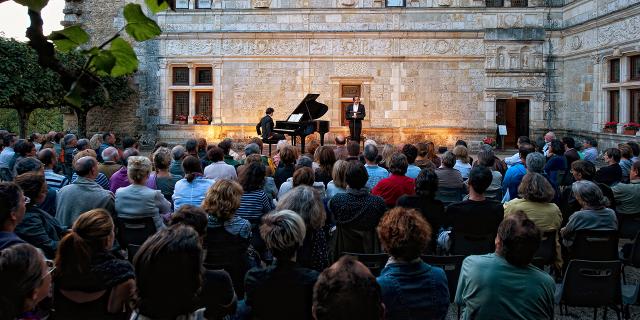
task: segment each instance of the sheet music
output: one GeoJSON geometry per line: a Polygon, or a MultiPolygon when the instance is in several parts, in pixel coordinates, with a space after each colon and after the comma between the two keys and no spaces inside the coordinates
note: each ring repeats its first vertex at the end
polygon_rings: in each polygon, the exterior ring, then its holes
{"type": "Polygon", "coordinates": [[[289,122],[299,122],[301,119],[303,115],[302,113],[297,113],[299,114],[291,114],[289,118],[286,120],[289,122]]]}

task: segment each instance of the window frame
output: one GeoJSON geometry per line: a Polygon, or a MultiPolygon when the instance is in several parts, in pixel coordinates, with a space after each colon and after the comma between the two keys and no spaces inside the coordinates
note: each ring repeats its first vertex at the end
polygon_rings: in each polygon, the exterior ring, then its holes
{"type": "Polygon", "coordinates": [[[212,9],[213,7],[213,0],[208,0],[209,2],[209,6],[207,7],[201,7],[199,2],[203,0],[195,0],[195,9],[212,9]]]}
{"type": "Polygon", "coordinates": [[[186,7],[178,7],[179,3],[179,0],[176,0],[175,5],[176,3],[176,10],[186,10],[190,9],[190,0],[183,0],[186,1],[186,7]]]}
{"type": "Polygon", "coordinates": [[[528,7],[528,0],[512,0],[511,3],[511,7],[518,8],[524,8],[528,7]],[[514,3],[517,4],[519,5],[514,5],[514,3]],[[521,4],[523,5],[520,5],[521,4]]]}
{"type": "Polygon", "coordinates": [[[640,55],[632,55],[634,56],[629,56],[629,80],[632,81],[640,81],[640,55]],[[635,74],[634,71],[638,71],[635,74]]]}
{"type": "Polygon", "coordinates": [[[173,90],[175,91],[171,91],[172,99],[171,98],[172,104],[173,121],[176,121],[176,117],[181,113],[176,112],[178,111],[177,104],[178,94],[186,96],[187,99],[186,104],[186,112],[183,114],[187,117],[187,121],[188,121],[190,105],[190,91],[188,90],[173,90]]]}
{"type": "Polygon", "coordinates": [[[504,7],[504,0],[485,0],[485,7],[492,8],[499,8],[504,7]]]}
{"type": "Polygon", "coordinates": [[[609,121],[618,122],[620,122],[620,90],[616,89],[617,90],[608,90],[608,99],[609,121]]]}
{"type": "Polygon", "coordinates": [[[629,116],[629,121],[631,122],[640,123],[640,89],[636,88],[637,89],[630,89],[629,92],[629,102],[628,106],[629,116]],[[634,95],[636,96],[634,100],[634,95]]]}
{"type": "Polygon", "coordinates": [[[608,78],[609,83],[619,83],[621,82],[620,71],[620,66],[621,68],[620,62],[621,62],[619,58],[609,59],[609,80],[608,78]]]}
{"type": "Polygon", "coordinates": [[[395,0],[402,3],[395,4],[391,4],[390,6],[390,1],[394,1],[392,0],[385,0],[385,7],[392,8],[402,8],[406,7],[406,0],[395,0]]]}
{"type": "Polygon", "coordinates": [[[195,70],[195,85],[200,86],[209,86],[213,85],[213,68],[211,67],[196,67],[195,70]],[[210,77],[209,82],[200,82],[200,71],[209,71],[210,73],[210,77]]]}
{"type": "Polygon", "coordinates": [[[353,105],[353,96],[359,96],[362,100],[362,95],[363,83],[340,83],[340,123],[344,126],[348,126],[348,121],[346,118],[346,111],[348,106],[353,105]],[[345,93],[345,87],[358,87],[357,91],[352,95],[345,93]]]}
{"type": "Polygon", "coordinates": [[[189,86],[190,84],[190,70],[188,67],[178,66],[173,66],[172,69],[171,73],[172,77],[172,81],[171,82],[173,86],[189,86]],[[177,70],[186,71],[186,82],[177,82],[177,70]]]}
{"type": "Polygon", "coordinates": [[[213,110],[213,92],[211,91],[195,91],[195,114],[197,115],[204,114],[209,117],[210,120],[212,118],[213,110]],[[200,104],[201,100],[200,97],[202,96],[204,95],[208,96],[209,100],[208,112],[204,112],[202,111],[202,107],[200,104]]]}

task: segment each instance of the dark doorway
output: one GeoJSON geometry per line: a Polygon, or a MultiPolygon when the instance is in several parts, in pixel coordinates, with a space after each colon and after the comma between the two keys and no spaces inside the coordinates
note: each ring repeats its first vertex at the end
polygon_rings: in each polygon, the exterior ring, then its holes
{"type": "Polygon", "coordinates": [[[500,138],[504,138],[504,148],[515,148],[518,136],[529,136],[529,100],[523,99],[496,99],[496,121],[497,125],[506,125],[507,129],[507,135],[503,137],[498,135],[498,142],[500,146],[500,138]]]}

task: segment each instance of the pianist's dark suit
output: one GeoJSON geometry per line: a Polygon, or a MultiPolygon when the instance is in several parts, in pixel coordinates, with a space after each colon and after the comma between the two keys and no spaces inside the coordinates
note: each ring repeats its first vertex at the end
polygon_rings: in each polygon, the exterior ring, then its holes
{"type": "Polygon", "coordinates": [[[281,140],[285,139],[284,135],[277,133],[273,133],[274,122],[271,116],[265,115],[256,126],[256,130],[258,135],[259,135],[264,139],[274,139],[281,140]]]}
{"type": "Polygon", "coordinates": [[[353,113],[353,104],[351,104],[346,107],[346,118],[350,120],[349,127],[351,140],[360,141],[361,136],[362,120],[366,115],[365,107],[362,103],[358,105],[357,111],[360,115],[360,118],[356,119],[352,119],[353,113]]]}

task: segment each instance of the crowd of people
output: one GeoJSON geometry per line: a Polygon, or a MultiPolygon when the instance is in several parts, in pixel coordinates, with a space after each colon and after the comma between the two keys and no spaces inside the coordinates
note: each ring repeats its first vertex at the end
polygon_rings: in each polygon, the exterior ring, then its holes
{"type": "Polygon", "coordinates": [[[310,143],[303,154],[281,139],[274,154],[265,154],[261,138],[252,138],[241,151],[231,138],[212,145],[200,137],[173,147],[158,142],[147,157],[135,139],[124,137],[117,145],[114,133],[95,134],[90,140],[54,132],[22,139],[0,130],[0,319],[319,319],[445,319],[452,301],[461,306],[464,319],[553,319],[555,283],[552,275],[531,264],[544,232],[557,232],[555,276],[561,273],[578,230],[617,230],[619,215],[640,213],[640,147],[634,141],[602,151],[603,166],[596,171],[597,141],[588,138],[581,147],[570,136],[559,139],[550,131],[538,145],[525,136],[517,139],[518,153],[500,160],[490,145],[482,145],[474,160],[465,141],[458,141],[453,149],[439,154],[431,141],[399,146],[367,140],[362,146],[337,134],[334,147],[310,143]],[[421,256],[457,254],[456,239],[464,235],[489,236],[493,253],[467,256],[458,279],[448,279],[443,269],[425,263],[421,256]],[[151,230],[146,240],[132,246],[122,243],[128,229],[121,227],[131,219],[149,219],[151,230]],[[354,257],[346,254],[388,254],[388,260],[380,272],[375,274],[354,257]],[[449,282],[457,280],[455,295],[449,291],[449,282]]]}

